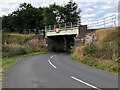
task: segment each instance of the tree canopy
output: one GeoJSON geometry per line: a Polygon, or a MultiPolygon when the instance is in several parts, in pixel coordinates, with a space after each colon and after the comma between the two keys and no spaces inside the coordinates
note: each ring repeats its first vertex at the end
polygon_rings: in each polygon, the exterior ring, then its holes
{"type": "Polygon", "coordinates": [[[40,29],[38,30],[44,29],[45,26],[58,24],[61,23],[70,23],[68,22],[77,23],[79,20],[80,22],[80,14],[81,10],[77,8],[79,7],[78,6],[77,3],[71,1],[69,2],[65,5],[64,6],[56,5],[56,3],[53,4],[48,6],[49,7],[41,7],[37,8],[32,6],[31,4],[27,3],[20,4],[18,9],[10,14],[6,16],[2,16],[2,27],[5,32],[17,32],[21,33],[25,30],[23,29],[40,29]]]}

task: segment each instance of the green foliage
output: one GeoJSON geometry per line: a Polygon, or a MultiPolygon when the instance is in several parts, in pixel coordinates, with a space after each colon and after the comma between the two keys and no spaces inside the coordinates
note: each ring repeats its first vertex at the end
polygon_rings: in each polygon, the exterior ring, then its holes
{"type": "Polygon", "coordinates": [[[115,43],[113,42],[118,42],[118,31],[116,30],[112,30],[111,32],[107,32],[110,34],[106,35],[108,36],[104,38],[103,42],[110,42],[115,43]]]}
{"type": "Polygon", "coordinates": [[[97,55],[100,55],[99,50],[94,44],[90,44],[92,45],[86,45],[83,49],[86,53],[94,57],[95,56],[100,57],[97,55]]]}
{"type": "Polygon", "coordinates": [[[103,70],[116,73],[120,72],[120,67],[111,65],[109,65],[106,63],[104,63],[102,64],[97,61],[93,60],[79,59],[73,55],[70,56],[72,60],[76,61],[80,61],[78,62],[89,66],[90,66],[103,70]]]}
{"type": "Polygon", "coordinates": [[[86,55],[90,55],[89,56],[103,59],[108,59],[112,60],[118,57],[118,35],[117,30],[113,30],[105,32],[108,33],[106,37],[100,42],[98,40],[99,44],[99,45],[95,43],[94,43],[90,45],[84,45],[86,46],[82,49],[86,52],[86,55]]]}
{"type": "Polygon", "coordinates": [[[79,15],[81,12],[80,8],[79,11],[78,9],[77,11],[78,7],[77,3],[70,1],[71,2],[67,2],[69,3],[65,5],[65,9],[64,16],[65,19],[64,19],[66,23],[71,22],[76,24],[79,20],[80,22],[80,16],[79,15]]]}
{"type": "Polygon", "coordinates": [[[99,69],[111,72],[118,73],[120,72],[120,69],[117,62],[120,62],[120,57],[118,58],[117,58],[118,56],[118,30],[114,29],[113,30],[109,30],[109,28],[102,30],[98,30],[94,33],[97,35],[98,35],[98,40],[97,42],[93,42],[93,44],[87,45],[89,44],[84,44],[84,46],[80,47],[77,48],[72,57],[72,59],[73,59],[83,64],[85,64],[89,66],[95,67],[99,69]],[[115,59],[116,57],[117,59],[115,59]]]}
{"type": "Polygon", "coordinates": [[[23,55],[28,53],[39,52],[45,51],[44,47],[43,46],[39,44],[35,44],[35,45],[32,43],[30,43],[30,40],[36,36],[28,35],[26,36],[25,34],[24,36],[20,34],[19,35],[15,34],[14,35],[6,33],[3,33],[2,38],[3,38],[2,43],[3,44],[2,47],[2,57],[12,57],[18,55],[23,55]]]}
{"type": "Polygon", "coordinates": [[[48,25],[52,25],[61,23],[66,22],[66,23],[71,22],[76,23],[79,19],[80,21],[79,13],[80,15],[80,9],[78,12],[77,9],[78,7],[76,3],[74,2],[70,2],[64,6],[56,5],[55,3],[51,5],[48,6],[50,7],[45,7],[41,8],[43,7],[36,8],[31,5],[32,4],[26,3],[20,4],[19,8],[18,9],[7,16],[3,16],[2,19],[2,24],[4,33],[5,32],[12,32],[23,33],[24,29],[35,29],[39,30],[44,29],[45,26],[48,25]]]}
{"type": "Polygon", "coordinates": [[[72,54],[71,53],[70,58],[73,60],[78,60],[77,57],[76,57],[72,54]]]}
{"type": "Polygon", "coordinates": [[[61,7],[55,4],[52,4],[54,5],[50,5],[49,7],[44,8],[43,14],[44,16],[44,25],[52,25],[57,24],[57,19],[56,19],[58,11],[58,7],[61,7]]]}
{"type": "Polygon", "coordinates": [[[120,56],[119,58],[115,59],[116,62],[120,62],[120,56]]]}
{"type": "Polygon", "coordinates": [[[3,45],[2,56],[3,57],[9,57],[17,55],[22,55],[27,53],[25,48],[19,47],[4,47],[3,45]]]}
{"type": "Polygon", "coordinates": [[[96,44],[86,45],[83,49],[86,53],[86,55],[90,55],[91,57],[95,57],[105,59],[115,59],[113,58],[117,57],[117,53],[119,53],[117,51],[118,49],[116,44],[115,43],[111,46],[110,47],[110,43],[102,43],[102,47],[101,48],[97,47],[97,45],[96,44]]]}

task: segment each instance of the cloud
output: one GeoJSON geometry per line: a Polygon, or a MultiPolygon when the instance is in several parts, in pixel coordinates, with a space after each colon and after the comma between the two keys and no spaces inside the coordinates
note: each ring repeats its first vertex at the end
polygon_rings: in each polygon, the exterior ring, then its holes
{"type": "Polygon", "coordinates": [[[84,15],[81,17],[86,18],[94,17],[96,15],[94,14],[90,14],[88,15],[84,15]]]}
{"type": "Polygon", "coordinates": [[[105,6],[101,6],[101,9],[106,10],[114,8],[115,6],[103,5],[105,6]]]}
{"type": "Polygon", "coordinates": [[[94,10],[93,8],[88,8],[87,7],[86,12],[90,12],[94,10]]]}

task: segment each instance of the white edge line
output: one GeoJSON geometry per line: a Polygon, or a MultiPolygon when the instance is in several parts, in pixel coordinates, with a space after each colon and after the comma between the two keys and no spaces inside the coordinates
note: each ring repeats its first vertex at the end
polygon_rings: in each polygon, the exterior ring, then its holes
{"type": "Polygon", "coordinates": [[[48,60],[49,64],[54,68],[56,68],[56,66],[52,64],[50,60],[48,60]]]}
{"type": "Polygon", "coordinates": [[[52,58],[56,55],[53,55],[49,58],[52,58]]]}
{"type": "Polygon", "coordinates": [[[93,88],[97,89],[101,90],[100,89],[90,84],[79,79],[74,77],[75,76],[71,76],[71,78],[80,82],[84,84],[93,88]]]}

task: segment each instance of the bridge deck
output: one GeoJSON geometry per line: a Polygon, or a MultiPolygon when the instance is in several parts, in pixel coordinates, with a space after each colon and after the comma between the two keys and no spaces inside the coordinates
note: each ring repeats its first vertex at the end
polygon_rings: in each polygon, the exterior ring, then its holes
{"type": "Polygon", "coordinates": [[[62,30],[61,29],[59,33],[56,33],[53,29],[53,31],[46,32],[46,38],[48,36],[52,36],[65,35],[78,35],[78,28],[74,28],[72,29],[62,30]]]}

